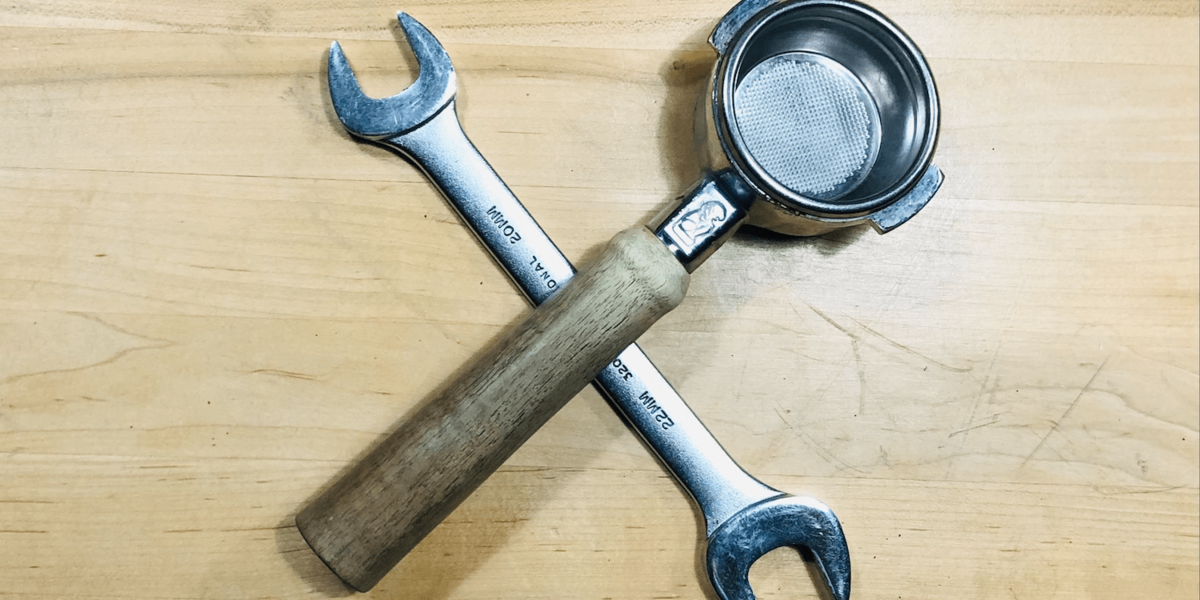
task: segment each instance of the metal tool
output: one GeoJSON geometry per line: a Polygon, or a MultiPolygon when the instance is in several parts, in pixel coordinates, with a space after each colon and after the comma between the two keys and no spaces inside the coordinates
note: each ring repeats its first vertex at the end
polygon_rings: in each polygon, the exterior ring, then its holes
{"type": "MultiPolygon", "coordinates": [[[[840,524],[828,507],[814,499],[796,497],[768,487],[740,469],[636,344],[631,346],[599,374],[594,384],[624,416],[699,505],[706,522],[706,565],[712,586],[720,599],[754,598],[747,577],[750,565],[766,552],[785,545],[805,547],[814,555],[829,593],[837,600],[848,598],[850,586],[850,558],[840,524]]],[[[338,44],[330,50],[329,79],[336,110],[351,133],[360,135],[407,156],[428,174],[450,203],[534,306],[548,299],[575,274],[572,266],[465,136],[454,109],[454,71],[448,57],[427,29],[402,12],[398,18],[419,62],[422,74],[391,111],[406,123],[418,122],[404,134],[387,137],[383,132],[394,120],[361,110],[375,102],[364,96],[338,44]]],[[[307,538],[314,533],[302,523],[301,530],[307,538]]],[[[339,561],[325,559],[338,572],[339,561]]]]}
{"type": "MultiPolygon", "coordinates": [[[[605,250],[566,286],[497,340],[438,395],[407,418],[401,426],[303,512],[298,520],[318,554],[358,571],[350,579],[381,576],[508,457],[514,450],[648,327],[682,300],[692,271],[747,220],[785,233],[810,234],[868,221],[883,233],[901,224],[927,203],[941,182],[941,173],[930,163],[937,132],[937,94],[927,66],[913,43],[883,16],[862,5],[838,0],[745,0],[722,19],[710,40],[720,54],[697,114],[699,150],[707,170],[699,182],[649,229],[639,226],[617,235],[605,250]]],[[[403,128],[410,116],[394,112],[435,87],[426,84],[386,102],[348,94],[337,112],[352,111],[346,127],[375,138],[421,133],[403,128]]],[[[446,190],[463,185],[456,173],[429,173],[435,181],[444,176],[446,190]]],[[[442,143],[424,136],[415,145],[442,143]]]]}

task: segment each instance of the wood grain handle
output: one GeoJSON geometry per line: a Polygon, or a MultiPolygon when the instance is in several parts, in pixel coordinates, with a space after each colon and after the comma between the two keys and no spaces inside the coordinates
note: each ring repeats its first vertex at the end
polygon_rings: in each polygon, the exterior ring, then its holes
{"type": "Polygon", "coordinates": [[[510,329],[455,381],[401,423],[396,430],[298,515],[297,528],[315,552],[346,583],[360,592],[371,589],[385,574],[605,366],[655,322],[681,302],[689,281],[688,273],[658,239],[643,226],[618,233],[601,253],[555,295],[510,329]]]}

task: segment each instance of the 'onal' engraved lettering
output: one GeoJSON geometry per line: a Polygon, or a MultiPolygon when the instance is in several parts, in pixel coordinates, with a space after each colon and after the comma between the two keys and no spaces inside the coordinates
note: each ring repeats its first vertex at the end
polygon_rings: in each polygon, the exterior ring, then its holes
{"type": "Polygon", "coordinates": [[[538,260],[536,256],[532,256],[529,264],[534,267],[534,271],[542,280],[547,289],[554,289],[559,286],[556,281],[552,279],[548,271],[538,260]]]}

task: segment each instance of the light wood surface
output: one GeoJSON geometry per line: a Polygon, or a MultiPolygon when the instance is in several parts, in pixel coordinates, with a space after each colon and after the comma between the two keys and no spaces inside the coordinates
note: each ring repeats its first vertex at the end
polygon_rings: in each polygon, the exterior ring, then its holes
{"type": "MultiPolygon", "coordinates": [[[[444,42],[460,75],[459,111],[469,136],[570,258],[579,263],[620,230],[646,220],[696,178],[689,115],[712,60],[703,40],[730,1],[328,2],[16,0],[0,5],[0,594],[20,598],[330,598],[350,594],[303,543],[292,522],[300,507],[525,309],[524,301],[416,169],[387,152],[349,140],[332,114],[320,70],[330,40],[340,39],[370,93],[393,94],[412,80],[412,60],[398,49],[394,10],[409,11],[444,42]]],[[[863,229],[806,241],[742,231],[693,275],[688,298],[639,342],[741,465],[773,487],[819,498],[838,512],[850,541],[856,599],[1195,599],[1198,586],[1200,199],[1200,45],[1195,1],[1025,0],[889,0],[875,5],[906,29],[928,56],[942,93],[942,135],[936,159],[948,180],[933,204],[887,237],[863,229]]],[[[365,598],[706,598],[698,555],[701,521],[685,495],[593,390],[578,395],[365,598]]],[[[776,551],[755,565],[751,580],[761,598],[817,598],[810,573],[794,552],[776,551]]]]}

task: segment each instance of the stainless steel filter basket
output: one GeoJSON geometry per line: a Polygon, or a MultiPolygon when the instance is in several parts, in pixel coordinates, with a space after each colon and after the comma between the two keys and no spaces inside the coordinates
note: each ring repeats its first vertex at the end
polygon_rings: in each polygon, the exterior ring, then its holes
{"type": "Polygon", "coordinates": [[[796,0],[779,2],[746,1],[738,5],[720,22],[710,41],[720,54],[707,91],[697,110],[698,139],[708,169],[731,199],[750,193],[757,202],[735,199],[737,205],[750,206],[749,222],[785,233],[811,235],[869,220],[881,231],[891,230],[921,208],[941,181],[940,172],[930,166],[939,126],[937,90],[929,68],[917,47],[900,29],[876,11],[859,3],[835,0],[796,0]],[[928,175],[921,197],[902,202],[928,175]]]}

